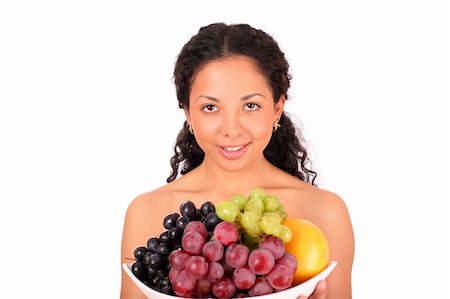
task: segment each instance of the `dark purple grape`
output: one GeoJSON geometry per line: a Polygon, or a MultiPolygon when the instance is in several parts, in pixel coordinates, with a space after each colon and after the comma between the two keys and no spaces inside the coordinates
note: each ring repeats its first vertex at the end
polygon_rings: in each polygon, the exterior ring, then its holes
{"type": "Polygon", "coordinates": [[[174,244],[173,249],[174,251],[182,248],[182,247],[181,243],[175,243],[175,246],[174,244]]]}
{"type": "Polygon", "coordinates": [[[189,218],[182,216],[178,218],[176,222],[176,226],[182,230],[184,230],[184,229],[189,222],[189,218]]]}
{"type": "Polygon", "coordinates": [[[163,270],[159,269],[156,271],[156,276],[162,279],[163,277],[164,279],[165,273],[163,270]]]}
{"type": "Polygon", "coordinates": [[[149,252],[151,251],[147,252],[144,256],[143,260],[144,264],[148,265],[149,264],[150,256],[155,252],[149,252]]]}
{"type": "Polygon", "coordinates": [[[171,213],[164,218],[163,225],[166,229],[170,229],[171,227],[175,227],[176,225],[176,223],[177,219],[181,216],[177,213],[171,213]]]}
{"type": "Polygon", "coordinates": [[[180,206],[180,211],[182,216],[187,217],[190,219],[192,219],[196,218],[196,209],[195,204],[191,201],[184,201],[180,206]]]}
{"type": "Polygon", "coordinates": [[[203,203],[200,209],[203,216],[205,216],[209,214],[211,212],[215,212],[215,208],[214,204],[208,201],[208,202],[203,203]]]}
{"type": "Polygon", "coordinates": [[[164,260],[161,254],[156,253],[149,255],[149,263],[148,261],[149,267],[150,267],[154,269],[160,269],[164,264],[164,260]]]}
{"type": "Polygon", "coordinates": [[[167,243],[161,243],[158,247],[156,251],[156,253],[158,253],[164,256],[168,256],[170,253],[170,249],[167,243]]]}
{"type": "Polygon", "coordinates": [[[139,247],[135,249],[134,254],[135,257],[137,261],[141,261],[142,262],[145,255],[148,251],[149,250],[145,247],[139,247]]]}
{"type": "Polygon", "coordinates": [[[150,251],[155,252],[156,252],[156,250],[159,245],[159,243],[158,238],[154,237],[153,237],[149,239],[147,243],[147,247],[150,251]]]}
{"type": "Polygon", "coordinates": [[[179,241],[181,241],[181,238],[183,234],[181,229],[177,227],[174,227],[170,228],[170,239],[176,242],[179,241]]]}
{"type": "Polygon", "coordinates": [[[213,231],[216,226],[222,221],[217,215],[215,212],[211,212],[207,214],[204,220],[204,223],[207,228],[209,231],[213,231]]]}
{"type": "Polygon", "coordinates": [[[202,213],[201,213],[200,209],[196,209],[196,215],[195,220],[201,221],[203,217],[202,213]]]}
{"type": "Polygon", "coordinates": [[[139,262],[135,262],[132,266],[132,273],[141,281],[145,281],[146,279],[147,272],[147,268],[145,264],[143,262],[137,261],[139,262]]]}
{"type": "Polygon", "coordinates": [[[161,243],[164,243],[168,241],[170,238],[170,233],[169,231],[165,231],[162,233],[161,234],[159,238],[159,242],[161,243]]]}
{"type": "Polygon", "coordinates": [[[156,276],[156,270],[150,267],[148,267],[147,276],[149,280],[153,280],[156,276]]]}

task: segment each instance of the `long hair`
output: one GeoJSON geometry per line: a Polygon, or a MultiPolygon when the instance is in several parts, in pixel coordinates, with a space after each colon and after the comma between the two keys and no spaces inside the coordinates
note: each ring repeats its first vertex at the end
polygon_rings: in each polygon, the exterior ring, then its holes
{"type": "MultiPolygon", "coordinates": [[[[179,107],[189,109],[189,96],[192,84],[198,71],[210,61],[236,56],[245,56],[253,59],[261,72],[267,80],[270,86],[275,105],[283,94],[287,101],[287,91],[290,86],[291,75],[288,73],[289,65],[277,43],[271,36],[261,30],[256,29],[246,24],[227,25],[223,23],[215,23],[203,27],[184,45],[176,61],[174,72],[174,80],[179,107]]],[[[293,123],[287,113],[283,112],[279,121],[281,127],[273,133],[271,139],[263,152],[266,159],[275,166],[294,176],[308,183],[315,185],[316,172],[310,169],[311,162],[308,156],[306,145],[300,130],[293,123]]],[[[174,148],[174,154],[170,161],[172,171],[166,182],[171,182],[177,178],[178,174],[184,175],[201,164],[204,158],[204,153],[197,143],[194,135],[190,133],[188,125],[185,120],[183,127],[179,133],[174,148]]]]}

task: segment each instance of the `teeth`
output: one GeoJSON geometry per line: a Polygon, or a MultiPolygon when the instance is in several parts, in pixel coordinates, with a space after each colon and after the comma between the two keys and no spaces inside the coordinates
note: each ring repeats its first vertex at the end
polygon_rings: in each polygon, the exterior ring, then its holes
{"type": "Polygon", "coordinates": [[[244,147],[243,145],[241,146],[233,147],[229,148],[231,147],[225,147],[224,149],[227,151],[237,151],[244,147]]]}

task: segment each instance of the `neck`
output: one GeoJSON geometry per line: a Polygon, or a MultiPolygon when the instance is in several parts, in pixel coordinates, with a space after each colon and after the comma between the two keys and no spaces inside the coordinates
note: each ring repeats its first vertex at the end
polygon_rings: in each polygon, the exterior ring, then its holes
{"type": "Polygon", "coordinates": [[[206,159],[206,158],[198,168],[200,180],[201,189],[206,190],[214,190],[214,193],[231,195],[240,193],[241,194],[248,195],[253,189],[267,185],[267,174],[271,172],[271,168],[275,167],[262,156],[260,159],[254,161],[249,165],[242,169],[231,171],[224,169],[213,161],[206,159]]]}

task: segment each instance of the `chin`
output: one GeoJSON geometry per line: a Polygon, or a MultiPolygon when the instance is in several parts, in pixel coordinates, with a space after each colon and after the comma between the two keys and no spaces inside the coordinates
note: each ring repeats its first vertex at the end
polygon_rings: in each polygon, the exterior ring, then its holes
{"type": "Polygon", "coordinates": [[[222,169],[228,172],[235,172],[240,171],[246,168],[247,165],[248,167],[248,164],[240,163],[234,163],[236,161],[228,161],[230,162],[228,163],[221,163],[219,164],[222,169]],[[233,163],[229,163],[231,162],[233,163]]]}

